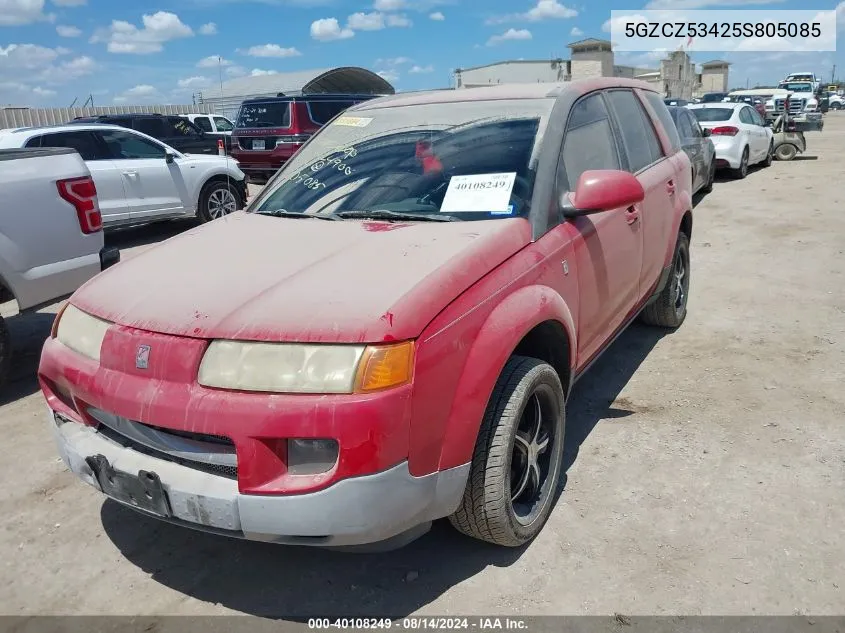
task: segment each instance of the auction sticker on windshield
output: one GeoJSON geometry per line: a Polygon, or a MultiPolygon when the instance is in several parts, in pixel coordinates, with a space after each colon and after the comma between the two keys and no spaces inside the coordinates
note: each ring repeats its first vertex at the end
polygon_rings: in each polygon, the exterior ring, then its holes
{"type": "Polygon", "coordinates": [[[334,125],[360,128],[365,127],[371,123],[373,119],[372,118],[364,117],[342,116],[335,120],[334,125]]]}
{"type": "Polygon", "coordinates": [[[449,185],[440,209],[441,212],[480,212],[503,213],[507,212],[511,199],[511,194],[517,173],[499,173],[453,176],[450,180],[449,185]]]}

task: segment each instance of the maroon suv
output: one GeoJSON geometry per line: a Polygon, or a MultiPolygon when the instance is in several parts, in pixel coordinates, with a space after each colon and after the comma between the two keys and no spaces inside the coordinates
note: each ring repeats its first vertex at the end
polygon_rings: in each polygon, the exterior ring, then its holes
{"type": "Polygon", "coordinates": [[[273,174],[308,140],[312,134],[338,114],[355,104],[372,98],[372,95],[345,94],[317,94],[319,95],[286,96],[250,99],[243,102],[239,110],[232,136],[231,155],[239,162],[241,170],[253,177],[268,178],[273,174]]]}

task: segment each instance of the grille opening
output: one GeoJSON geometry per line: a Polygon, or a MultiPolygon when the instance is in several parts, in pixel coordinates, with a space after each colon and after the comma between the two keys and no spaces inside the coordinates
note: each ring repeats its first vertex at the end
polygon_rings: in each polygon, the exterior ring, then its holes
{"type": "MultiPolygon", "coordinates": [[[[150,448],[123,435],[103,424],[98,424],[97,431],[103,436],[126,448],[130,448],[140,453],[214,475],[236,480],[238,472],[237,466],[230,466],[205,463],[178,457],[150,448]]],[[[193,434],[195,437],[200,434],[193,434]]]]}

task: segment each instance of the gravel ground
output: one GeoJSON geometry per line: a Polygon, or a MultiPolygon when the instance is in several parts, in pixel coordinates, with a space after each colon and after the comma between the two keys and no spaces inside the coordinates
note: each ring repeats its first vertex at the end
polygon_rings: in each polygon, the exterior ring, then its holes
{"type": "MultiPolygon", "coordinates": [[[[754,171],[743,181],[722,180],[696,207],[692,251],[692,285],[688,321],[671,336],[636,325],[620,338],[576,388],[568,408],[566,487],[543,533],[525,549],[501,550],[461,537],[444,524],[408,548],[385,555],[353,555],[241,542],[161,524],[107,501],[65,471],[50,440],[33,372],[55,309],[9,320],[17,344],[13,381],[0,395],[0,431],[10,441],[0,468],[0,612],[8,614],[217,614],[237,612],[268,615],[477,614],[840,614],[845,612],[845,394],[845,290],[843,245],[845,114],[829,114],[825,132],[808,134],[809,152],[798,160],[754,171]]],[[[185,228],[170,224],[124,232],[108,238],[130,255],[185,228]]]]}

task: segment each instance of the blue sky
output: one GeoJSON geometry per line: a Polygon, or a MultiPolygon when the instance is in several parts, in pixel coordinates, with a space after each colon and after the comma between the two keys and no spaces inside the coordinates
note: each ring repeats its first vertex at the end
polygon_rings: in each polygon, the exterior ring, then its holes
{"type": "MultiPolygon", "coordinates": [[[[91,93],[97,106],[124,103],[190,103],[193,92],[219,90],[219,68],[209,57],[224,57],[223,79],[245,75],[357,64],[381,73],[400,90],[448,87],[452,69],[489,63],[505,59],[567,57],[567,43],[587,37],[610,38],[604,27],[612,9],[677,8],[813,9],[837,11],[840,45],[837,53],[693,53],[693,59],[700,62],[719,57],[732,61],[731,86],[775,82],[789,70],[813,70],[829,78],[834,63],[840,71],[837,75],[845,78],[845,1],[818,0],[809,6],[805,0],[521,0],[197,0],[160,0],[154,5],[117,0],[0,0],[0,105],[67,106],[77,97],[81,104],[91,93]]],[[[618,53],[616,62],[652,66],[661,54],[618,53]]]]}

